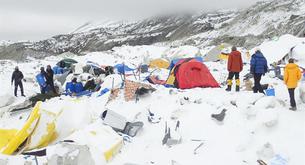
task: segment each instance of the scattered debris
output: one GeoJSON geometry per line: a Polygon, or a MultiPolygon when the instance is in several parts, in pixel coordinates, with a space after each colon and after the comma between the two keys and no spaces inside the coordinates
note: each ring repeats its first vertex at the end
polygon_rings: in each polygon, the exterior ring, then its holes
{"type": "Polygon", "coordinates": [[[83,164],[92,165],[94,164],[94,161],[91,154],[89,147],[85,145],[80,145],[68,143],[62,143],[62,144],[54,146],[54,154],[49,156],[48,160],[48,164],[51,165],[61,165],[68,164],[79,165],[83,164]]]}
{"type": "Polygon", "coordinates": [[[182,138],[179,132],[180,122],[181,121],[177,121],[175,127],[174,131],[171,132],[171,128],[167,126],[167,121],[165,124],[165,134],[163,140],[162,138],[162,142],[163,146],[165,144],[168,146],[170,146],[181,143],[182,139],[182,138]]]}
{"type": "Polygon", "coordinates": [[[260,164],[258,165],[267,165],[267,163],[266,163],[262,160],[258,160],[256,161],[260,164]]]}
{"type": "Polygon", "coordinates": [[[233,106],[238,107],[236,101],[232,101],[234,100],[230,101],[230,102],[233,106]]]}
{"type": "Polygon", "coordinates": [[[201,104],[202,103],[202,99],[201,98],[199,99],[194,100],[194,103],[197,104],[201,104]]]}
{"type": "Polygon", "coordinates": [[[191,139],[191,141],[197,142],[201,142],[205,140],[197,139],[191,139]]]}
{"type": "Polygon", "coordinates": [[[184,97],[180,99],[180,105],[184,105],[185,104],[190,103],[190,101],[189,97],[184,97]]]}
{"type": "Polygon", "coordinates": [[[212,118],[218,120],[216,121],[222,122],[223,121],[225,117],[225,112],[228,110],[224,109],[220,112],[222,113],[216,114],[212,114],[211,116],[212,118]]]}
{"type": "Polygon", "coordinates": [[[123,133],[124,133],[132,137],[135,137],[139,131],[144,125],[144,123],[142,122],[136,122],[130,123],[132,122],[127,122],[127,123],[123,131],[123,133]]]}
{"type": "Polygon", "coordinates": [[[161,121],[161,117],[159,116],[157,116],[149,110],[148,111],[149,115],[148,116],[148,121],[151,123],[155,124],[160,122],[161,121]]]}
{"type": "Polygon", "coordinates": [[[282,155],[276,154],[270,161],[270,165],[288,165],[288,158],[283,157],[282,155]]]}
{"type": "Polygon", "coordinates": [[[197,150],[201,147],[202,147],[204,143],[202,142],[195,148],[193,154],[194,152],[194,155],[198,154],[197,150]]]}

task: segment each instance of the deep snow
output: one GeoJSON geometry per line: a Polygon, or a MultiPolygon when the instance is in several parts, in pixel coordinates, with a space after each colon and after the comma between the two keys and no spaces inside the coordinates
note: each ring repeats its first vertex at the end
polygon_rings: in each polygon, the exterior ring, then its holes
{"type": "MultiPolygon", "coordinates": [[[[140,98],[139,102],[125,102],[120,98],[107,104],[108,94],[101,97],[84,97],[76,99],[64,96],[46,101],[42,108],[57,113],[61,112],[61,116],[57,119],[58,125],[59,137],[51,146],[51,147],[61,140],[68,138],[78,140],[82,144],[88,144],[96,164],[104,164],[102,153],[97,146],[103,146],[101,138],[91,139],[81,135],[89,130],[99,130],[102,123],[100,116],[105,109],[111,109],[132,121],[144,121],[144,126],[140,133],[129,142],[125,142],[121,152],[114,157],[108,164],[113,165],[131,164],[138,165],[148,165],[153,164],[157,165],[174,164],[178,165],[201,164],[217,165],[230,164],[238,165],[257,164],[257,159],[262,159],[268,163],[274,160],[277,154],[287,160],[289,165],[298,165],[305,164],[304,156],[305,152],[305,116],[304,112],[305,104],[300,100],[299,88],[296,92],[296,96],[298,111],[294,112],[288,110],[289,106],[288,93],[286,88],[282,81],[274,77],[272,71],[262,78],[262,83],[267,83],[275,87],[276,97],[269,97],[243,90],[239,93],[233,92],[225,92],[224,88],[212,89],[208,88],[204,89],[198,88],[187,90],[172,89],[157,85],[152,86],[157,90],[148,97],[140,98]],[[162,145],[166,121],[169,126],[174,126],[179,119],[180,127],[178,131],[182,138],[181,143],[173,146],[162,145]],[[212,119],[210,115],[220,113],[223,109],[227,109],[226,115],[223,122],[219,122],[212,119]],[[148,109],[162,120],[155,124],[149,123],[147,119],[148,109]],[[194,149],[200,145],[201,142],[203,145],[194,154],[194,149]],[[264,145],[271,146],[267,149],[264,145]]],[[[25,88],[25,93],[28,97],[39,92],[39,87],[34,81],[34,77],[39,71],[39,67],[49,64],[54,65],[63,57],[49,57],[43,60],[30,60],[24,63],[18,63],[11,61],[1,61],[0,80],[1,97],[0,104],[0,111],[2,115],[0,122],[0,128],[21,128],[30,111],[10,115],[6,111],[9,106],[23,102],[25,98],[14,98],[12,93],[13,89],[10,84],[10,75],[17,64],[26,77],[25,88]]],[[[94,52],[83,56],[71,57],[84,64],[88,61],[93,61],[101,65],[112,65],[124,62],[132,68],[156,58],[164,58],[171,59],[179,57],[194,57],[200,52],[202,56],[207,50],[189,46],[185,46],[177,48],[171,48],[159,46],[125,46],[116,48],[111,52],[94,52]]],[[[280,54],[289,51],[290,47],[305,40],[289,36],[283,36],[278,40],[265,42],[260,46],[270,63],[282,58],[280,54]]],[[[209,69],[219,83],[224,82],[227,75],[226,62],[205,62],[209,69]]],[[[25,160],[22,155],[10,157],[1,155],[0,159],[6,160],[11,164],[22,164],[25,160]]],[[[168,70],[158,70],[152,73],[164,79],[168,76],[168,70]]],[[[295,57],[303,60],[301,53],[302,48],[296,47],[295,57]]],[[[243,76],[249,72],[249,65],[245,64],[244,71],[240,74],[243,76]]],[[[109,86],[109,82],[105,82],[104,87],[109,86]]],[[[48,157],[53,154],[51,148],[48,157]]],[[[141,75],[143,81],[145,75],[141,75]]],[[[132,75],[129,79],[135,79],[132,75]]],[[[43,158],[40,162],[46,162],[43,158]]],[[[304,78],[302,82],[303,87],[304,78]]]]}

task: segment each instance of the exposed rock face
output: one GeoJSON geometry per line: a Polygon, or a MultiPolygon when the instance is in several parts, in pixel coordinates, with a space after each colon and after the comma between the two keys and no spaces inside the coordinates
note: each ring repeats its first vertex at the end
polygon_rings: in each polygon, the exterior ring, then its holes
{"type": "Polygon", "coordinates": [[[37,42],[26,42],[9,44],[0,46],[0,59],[7,59],[22,60],[29,56],[37,58],[43,58],[47,56],[60,54],[69,51],[80,55],[83,52],[102,51],[109,50],[116,46],[127,45],[148,45],[156,43],[168,44],[174,46],[184,45],[205,46],[218,44],[224,42],[249,48],[254,46],[266,39],[288,33],[299,36],[305,36],[305,0],[274,0],[274,1],[260,2],[242,11],[224,11],[196,14],[190,14],[172,15],[156,17],[136,22],[119,22],[96,26],[89,24],[84,25],[71,34],[61,35],[37,42]]]}

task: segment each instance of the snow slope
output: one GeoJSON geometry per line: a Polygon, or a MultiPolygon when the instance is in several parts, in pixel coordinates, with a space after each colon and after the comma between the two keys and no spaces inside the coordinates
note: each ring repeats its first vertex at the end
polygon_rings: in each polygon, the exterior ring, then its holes
{"type": "MultiPolygon", "coordinates": [[[[268,83],[275,88],[276,97],[269,97],[244,90],[244,82],[242,82],[242,91],[238,93],[234,92],[225,92],[224,88],[213,89],[207,88],[198,88],[187,90],[172,89],[157,85],[152,86],[157,90],[148,97],[142,98],[137,102],[126,102],[121,99],[114,100],[105,106],[108,96],[98,97],[83,97],[75,101],[79,103],[73,103],[76,99],[64,96],[46,101],[43,107],[57,113],[63,107],[64,111],[58,121],[60,125],[60,140],[70,138],[88,146],[92,152],[92,157],[96,164],[106,164],[102,156],[102,151],[95,146],[101,146],[99,139],[91,138],[86,139],[85,135],[94,129],[100,130],[103,125],[100,116],[105,109],[109,109],[119,112],[131,120],[144,122],[144,126],[137,136],[126,141],[121,151],[107,164],[112,165],[165,165],[169,164],[184,165],[192,164],[197,165],[205,164],[212,165],[234,164],[241,165],[257,165],[257,159],[261,159],[269,164],[277,162],[276,156],[280,156],[287,161],[289,165],[298,165],[305,164],[304,156],[305,152],[304,142],[305,138],[304,132],[305,128],[305,104],[301,102],[299,90],[296,90],[296,96],[298,111],[294,112],[288,110],[289,106],[288,93],[286,88],[282,81],[273,77],[271,72],[262,78],[262,83],[268,83]],[[176,133],[181,136],[182,140],[180,144],[169,146],[161,144],[164,136],[165,123],[173,129],[179,119],[180,127],[176,133]],[[223,122],[219,122],[211,118],[211,114],[219,114],[223,109],[227,109],[226,115],[223,122]],[[147,121],[148,110],[161,118],[160,122],[154,124],[147,121]],[[202,142],[203,145],[194,151],[202,142]],[[74,135],[72,130],[76,131],[74,135]]],[[[190,46],[184,46],[177,48],[172,48],[164,46],[124,46],[115,48],[111,51],[89,53],[84,56],[78,56],[72,57],[82,63],[93,61],[101,65],[113,65],[123,62],[135,66],[155,58],[166,57],[170,59],[177,57],[192,57],[205,50],[190,46]]],[[[41,65],[54,64],[62,58],[53,56],[42,60],[30,60],[25,63],[18,63],[11,61],[1,61],[0,84],[1,96],[12,96],[12,89],[10,85],[10,75],[15,65],[19,65],[28,80],[25,84],[25,94],[29,96],[40,90],[33,80],[41,65]]],[[[282,45],[293,45],[300,40],[289,36],[282,36],[279,40],[263,43],[261,47],[269,61],[278,59],[271,52],[283,52],[287,49],[282,50],[282,45]]],[[[225,61],[219,62],[209,62],[205,63],[218,82],[225,82],[227,74],[225,61]]],[[[0,120],[0,128],[20,128],[25,121],[27,113],[20,120],[19,114],[12,117],[5,112],[0,120]]],[[[6,160],[10,164],[22,164],[26,159],[22,156],[15,156],[11,157],[0,155],[0,160],[6,160]]],[[[152,73],[166,80],[169,70],[158,70],[152,73]]],[[[40,163],[47,162],[56,150],[49,149],[48,158],[38,160],[40,163]]],[[[249,72],[249,65],[245,64],[244,70],[241,74],[242,77],[249,72]]],[[[53,143],[50,148],[59,147],[57,143],[53,143]]],[[[147,74],[143,74],[140,79],[143,80],[147,74]]],[[[18,97],[14,102],[19,101],[23,99],[18,97]]],[[[127,78],[135,80],[133,76],[127,78]]],[[[6,110],[0,107],[1,112],[6,110]]],[[[294,50],[300,51],[302,47],[294,50]]],[[[305,84],[304,79],[300,84],[305,84]]],[[[1,105],[7,104],[2,101],[1,105]]],[[[176,136],[174,130],[172,135],[176,136]]]]}

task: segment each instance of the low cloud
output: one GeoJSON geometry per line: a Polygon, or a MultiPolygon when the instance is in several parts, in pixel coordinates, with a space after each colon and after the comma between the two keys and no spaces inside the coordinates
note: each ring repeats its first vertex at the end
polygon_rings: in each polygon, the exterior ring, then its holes
{"type": "Polygon", "coordinates": [[[39,40],[53,35],[70,32],[86,22],[91,21],[99,21],[107,19],[140,19],[155,15],[159,15],[167,12],[204,11],[222,9],[242,8],[251,5],[257,1],[257,0],[192,0],[88,0],[84,1],[74,0],[54,0],[50,1],[32,0],[10,0],[8,1],[1,2],[0,9],[0,40],[11,40],[15,41],[20,40],[39,40]]]}

